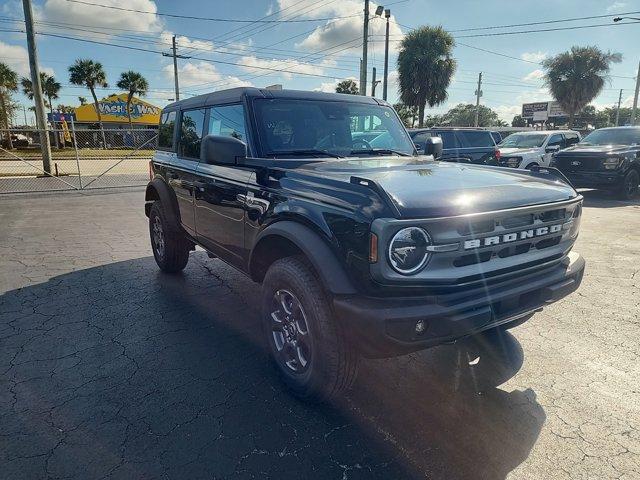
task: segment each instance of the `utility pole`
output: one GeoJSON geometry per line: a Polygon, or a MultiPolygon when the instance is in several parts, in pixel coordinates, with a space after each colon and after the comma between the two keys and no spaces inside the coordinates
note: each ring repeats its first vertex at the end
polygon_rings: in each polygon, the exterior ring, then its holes
{"type": "Polygon", "coordinates": [[[638,99],[640,91],[640,63],[639,61],[638,72],[636,78],[636,83],[635,92],[632,110],[630,123],[632,126],[635,125],[636,116],[638,105],[638,99]]]}
{"type": "Polygon", "coordinates": [[[616,115],[615,126],[618,126],[619,124],[619,120],[621,104],[623,89],[620,89],[618,102],[617,105],[616,115]]]}
{"type": "Polygon", "coordinates": [[[182,59],[186,59],[190,58],[190,57],[177,54],[176,37],[177,36],[173,35],[172,40],[172,54],[166,53],[162,53],[163,56],[168,57],[173,57],[174,75],[175,97],[175,101],[180,100],[179,89],[178,69],[177,64],[177,60],[178,58],[182,59]]]}
{"type": "Polygon", "coordinates": [[[51,149],[49,139],[40,75],[38,61],[37,49],[33,26],[33,13],[31,0],[23,0],[23,5],[30,71],[36,112],[36,123],[39,130],[43,169],[46,174],[51,174],[51,149]]]}
{"type": "Polygon", "coordinates": [[[482,83],[482,72],[479,73],[477,89],[475,93],[476,95],[476,102],[475,123],[476,128],[479,124],[479,116],[480,102],[480,98],[482,95],[481,85],[482,83]]]}
{"type": "Polygon", "coordinates": [[[367,77],[367,64],[368,42],[368,35],[369,13],[369,0],[365,0],[364,11],[363,36],[363,42],[362,61],[360,75],[360,82],[359,89],[361,95],[366,95],[367,77]]]}
{"type": "Polygon", "coordinates": [[[28,126],[27,116],[26,107],[27,106],[23,105],[22,106],[24,117],[24,121],[25,127],[28,126]]]}
{"type": "Polygon", "coordinates": [[[371,91],[371,96],[375,98],[375,93],[377,85],[380,83],[380,80],[376,80],[377,75],[376,74],[376,67],[373,67],[372,72],[371,91]]]}
{"type": "Polygon", "coordinates": [[[388,79],[388,67],[389,45],[389,36],[390,8],[385,10],[386,23],[385,46],[384,64],[383,87],[383,100],[387,101],[388,79]]]}

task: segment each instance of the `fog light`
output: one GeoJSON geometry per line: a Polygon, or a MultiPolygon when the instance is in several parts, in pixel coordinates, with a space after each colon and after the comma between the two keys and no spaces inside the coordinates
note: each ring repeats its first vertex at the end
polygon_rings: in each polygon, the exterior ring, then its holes
{"type": "Polygon", "coordinates": [[[426,323],[423,321],[425,320],[420,320],[416,322],[415,328],[415,332],[418,334],[422,334],[426,329],[426,323]]]}

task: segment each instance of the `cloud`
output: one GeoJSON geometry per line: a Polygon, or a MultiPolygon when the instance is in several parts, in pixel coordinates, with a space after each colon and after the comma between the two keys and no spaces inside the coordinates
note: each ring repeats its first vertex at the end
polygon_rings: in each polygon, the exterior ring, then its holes
{"type": "Polygon", "coordinates": [[[620,10],[625,8],[628,4],[627,2],[619,1],[614,2],[614,3],[607,7],[606,12],[609,13],[619,12],[620,10]]]}
{"type": "MultiPolygon", "coordinates": [[[[328,21],[323,25],[319,26],[295,46],[306,51],[313,52],[336,47],[326,53],[348,54],[361,51],[362,31],[362,2],[358,0],[343,0],[339,2],[326,2],[295,10],[300,18],[335,17],[347,17],[328,21]]],[[[369,52],[384,53],[385,19],[373,15],[378,4],[371,2],[370,7],[370,15],[369,32],[370,36],[369,47],[369,52]]],[[[392,14],[390,25],[390,34],[394,40],[389,46],[393,51],[400,43],[395,41],[403,36],[400,28],[395,22],[392,14]]],[[[290,9],[299,2],[295,0],[279,0],[279,6],[285,17],[290,9]]]]}
{"type": "Polygon", "coordinates": [[[304,63],[292,58],[286,59],[262,59],[251,55],[242,57],[237,61],[238,65],[245,70],[252,73],[265,73],[272,70],[270,69],[281,71],[280,74],[284,79],[291,79],[294,74],[298,73],[318,75],[324,75],[323,67],[332,66],[334,62],[326,60],[317,64],[304,63]]]}
{"type": "MultiPolygon", "coordinates": [[[[140,32],[159,32],[164,25],[158,16],[98,7],[77,3],[71,4],[65,0],[46,0],[43,6],[38,9],[36,14],[37,20],[45,20],[51,22],[61,22],[72,24],[86,25],[109,29],[131,29],[140,32]]],[[[157,12],[157,7],[155,2],[151,0],[102,0],[102,4],[121,7],[130,9],[157,12]]]]}
{"type": "Polygon", "coordinates": [[[344,80],[353,80],[357,84],[359,80],[352,76],[350,77],[346,77],[343,79],[338,79],[331,81],[323,82],[317,87],[312,90],[317,91],[334,93],[338,83],[344,80]]]}
{"type": "Polygon", "coordinates": [[[543,78],[545,74],[543,70],[539,69],[536,69],[525,76],[521,79],[524,81],[530,82],[531,81],[535,81],[539,80],[543,78]]]}
{"type": "Polygon", "coordinates": [[[498,115],[501,119],[509,123],[512,121],[513,116],[521,114],[522,104],[527,103],[543,101],[551,101],[552,97],[547,88],[539,88],[539,89],[523,91],[520,93],[514,93],[514,98],[508,102],[510,103],[501,104],[497,106],[489,105],[498,115]]]}
{"type": "MultiPolygon", "coordinates": [[[[251,86],[251,83],[234,76],[225,75],[217,71],[213,64],[205,62],[186,62],[179,67],[179,76],[180,86],[185,88],[189,87],[200,86],[205,87],[210,86],[209,90],[220,90],[228,88],[244,86],[251,86]]],[[[169,64],[163,68],[167,80],[173,81],[174,76],[173,65],[169,64]]],[[[204,87],[202,93],[207,91],[204,87]]]]}
{"type": "Polygon", "coordinates": [[[530,62],[540,63],[543,60],[548,56],[548,52],[543,52],[539,51],[537,52],[528,52],[522,53],[520,57],[524,60],[530,62]]]}
{"type": "MultiPolygon", "coordinates": [[[[186,36],[180,35],[176,37],[176,44],[178,48],[187,49],[193,49],[207,51],[211,51],[215,48],[213,42],[204,40],[192,40],[186,36]]],[[[172,42],[173,32],[166,30],[160,34],[160,38],[161,42],[167,46],[171,46],[172,42]]]]}
{"type": "MultiPolygon", "coordinates": [[[[27,49],[19,45],[12,45],[0,41],[0,59],[16,72],[20,76],[30,78],[30,72],[27,49]]],[[[41,64],[40,71],[54,76],[54,72],[52,68],[44,67],[41,64]]]]}

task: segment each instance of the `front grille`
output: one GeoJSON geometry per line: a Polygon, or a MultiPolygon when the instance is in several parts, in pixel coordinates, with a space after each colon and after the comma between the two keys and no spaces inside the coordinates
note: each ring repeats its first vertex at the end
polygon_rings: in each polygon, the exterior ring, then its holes
{"type": "Polygon", "coordinates": [[[434,248],[424,269],[414,275],[403,276],[380,264],[372,265],[372,273],[376,279],[414,285],[435,285],[453,287],[481,281],[485,282],[503,275],[538,266],[554,264],[566,255],[576,238],[580,221],[579,215],[581,198],[549,205],[522,207],[517,209],[441,218],[417,220],[380,220],[380,226],[372,225],[372,229],[379,239],[380,244],[387,245],[393,235],[403,225],[417,225],[423,227],[430,235],[434,248]]]}
{"type": "Polygon", "coordinates": [[[590,172],[603,170],[603,166],[602,163],[605,158],[601,155],[594,156],[586,155],[562,155],[554,158],[554,166],[564,173],[581,172],[590,172]]]}

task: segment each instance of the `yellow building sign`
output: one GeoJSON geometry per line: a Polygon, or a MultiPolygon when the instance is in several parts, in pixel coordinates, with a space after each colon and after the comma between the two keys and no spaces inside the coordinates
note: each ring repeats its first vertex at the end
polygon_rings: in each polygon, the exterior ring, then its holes
{"type": "MultiPolygon", "coordinates": [[[[100,100],[98,104],[102,118],[103,123],[128,123],[127,106],[126,104],[127,96],[126,92],[121,94],[115,94],[100,100]]],[[[133,124],[158,125],[161,109],[134,96],[131,103],[131,120],[133,124]]],[[[76,121],[82,123],[97,122],[98,119],[93,102],[85,105],[75,108],[76,121]]]]}

